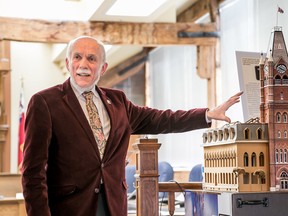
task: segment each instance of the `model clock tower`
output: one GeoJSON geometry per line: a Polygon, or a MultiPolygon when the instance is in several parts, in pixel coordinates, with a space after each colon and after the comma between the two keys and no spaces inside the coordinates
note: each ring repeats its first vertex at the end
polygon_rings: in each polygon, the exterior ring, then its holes
{"type": "Polygon", "coordinates": [[[260,122],[268,124],[269,143],[270,165],[270,191],[281,190],[288,190],[288,158],[287,154],[288,148],[288,77],[288,56],[284,38],[281,27],[274,27],[274,31],[272,33],[273,40],[270,52],[265,60],[261,58],[259,67],[260,71],[260,122]]]}

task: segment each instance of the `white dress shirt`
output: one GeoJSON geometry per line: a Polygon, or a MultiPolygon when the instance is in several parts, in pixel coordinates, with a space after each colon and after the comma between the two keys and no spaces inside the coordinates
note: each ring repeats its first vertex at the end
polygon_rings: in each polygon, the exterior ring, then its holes
{"type": "Polygon", "coordinates": [[[70,79],[72,88],[81,106],[88,121],[89,123],[89,118],[88,113],[86,107],[86,100],[82,94],[83,93],[86,91],[92,91],[93,93],[93,101],[96,106],[98,110],[103,130],[104,136],[107,141],[110,133],[111,124],[110,123],[110,119],[107,111],[98,93],[95,88],[95,87],[90,90],[84,90],[80,88],[70,79]]]}

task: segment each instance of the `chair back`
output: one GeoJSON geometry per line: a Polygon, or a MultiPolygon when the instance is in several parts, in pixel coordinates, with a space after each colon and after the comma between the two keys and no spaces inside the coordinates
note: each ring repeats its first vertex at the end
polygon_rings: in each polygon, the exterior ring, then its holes
{"type": "MultiPolygon", "coordinates": [[[[169,163],[165,161],[162,161],[158,163],[158,172],[159,176],[158,181],[161,182],[168,182],[173,180],[174,178],[174,172],[173,168],[170,163],[169,163]]],[[[163,192],[159,192],[159,200],[163,199],[168,197],[168,193],[163,192]]]]}
{"type": "Polygon", "coordinates": [[[125,168],[125,174],[126,182],[128,186],[128,190],[127,192],[128,194],[132,193],[135,189],[134,187],[136,183],[135,175],[136,173],[136,165],[127,165],[125,168]]]}
{"type": "Polygon", "coordinates": [[[202,175],[203,168],[202,164],[198,164],[194,166],[191,170],[189,176],[189,182],[202,182],[203,180],[203,173],[202,175]]]}

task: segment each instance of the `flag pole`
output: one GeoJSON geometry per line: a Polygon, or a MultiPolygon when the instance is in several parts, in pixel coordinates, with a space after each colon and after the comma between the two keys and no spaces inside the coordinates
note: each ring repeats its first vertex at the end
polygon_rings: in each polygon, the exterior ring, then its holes
{"type": "Polygon", "coordinates": [[[279,13],[284,13],[284,10],[283,9],[278,6],[280,5],[277,5],[277,10],[276,23],[276,27],[278,27],[278,17],[279,13]]]}
{"type": "Polygon", "coordinates": [[[277,5],[277,10],[276,14],[277,12],[276,17],[276,27],[278,27],[278,19],[279,9],[279,5],[277,5]]]}
{"type": "Polygon", "coordinates": [[[22,173],[23,152],[24,143],[25,135],[24,126],[25,122],[25,118],[24,101],[23,89],[24,85],[24,79],[22,75],[20,78],[20,89],[19,108],[19,119],[18,138],[18,172],[21,173],[22,173]]]}

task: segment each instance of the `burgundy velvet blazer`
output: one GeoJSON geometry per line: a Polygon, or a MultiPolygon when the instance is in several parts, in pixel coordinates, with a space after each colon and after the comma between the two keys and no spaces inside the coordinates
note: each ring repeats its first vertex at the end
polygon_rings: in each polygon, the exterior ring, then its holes
{"type": "Polygon", "coordinates": [[[23,192],[28,216],[46,216],[50,215],[57,216],[96,216],[98,193],[95,192],[100,184],[100,178],[104,181],[106,195],[111,216],[127,216],[127,188],[125,180],[125,159],[131,134],[151,134],[183,132],[211,126],[206,122],[205,116],[206,108],[196,109],[185,111],[158,110],[134,105],[128,100],[122,91],[96,87],[110,117],[111,129],[102,161],[91,129],[71,86],[69,79],[64,83],[39,92],[32,96],[28,106],[25,126],[26,136],[24,147],[23,173],[22,178],[23,192]]]}

